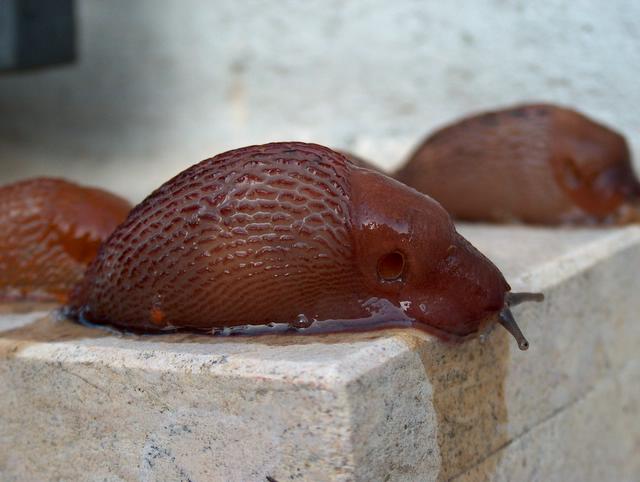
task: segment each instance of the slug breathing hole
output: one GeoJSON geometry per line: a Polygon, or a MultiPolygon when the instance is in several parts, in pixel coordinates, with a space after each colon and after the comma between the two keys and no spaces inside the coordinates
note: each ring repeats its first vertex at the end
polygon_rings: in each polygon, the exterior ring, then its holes
{"type": "Polygon", "coordinates": [[[377,269],[377,273],[380,280],[388,282],[399,280],[403,274],[405,266],[405,259],[403,254],[396,251],[384,255],[378,260],[377,269]]]}

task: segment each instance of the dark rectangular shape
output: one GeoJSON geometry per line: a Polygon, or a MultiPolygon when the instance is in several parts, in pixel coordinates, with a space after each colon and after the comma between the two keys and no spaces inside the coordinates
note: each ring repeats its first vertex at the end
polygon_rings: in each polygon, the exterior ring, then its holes
{"type": "Polygon", "coordinates": [[[0,0],[0,69],[7,70],[25,69],[45,66],[73,61],[75,57],[75,38],[74,5],[73,0],[0,0]]]}

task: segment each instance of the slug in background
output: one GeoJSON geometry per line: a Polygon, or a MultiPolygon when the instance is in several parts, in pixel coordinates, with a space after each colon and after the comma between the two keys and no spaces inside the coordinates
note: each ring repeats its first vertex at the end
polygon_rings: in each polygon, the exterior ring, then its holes
{"type": "Polygon", "coordinates": [[[450,340],[475,335],[492,321],[500,321],[515,336],[522,350],[528,346],[511,315],[509,305],[539,295],[513,294],[499,270],[457,233],[448,214],[437,202],[380,173],[354,166],[341,154],[315,144],[285,142],[240,148],[200,162],[165,183],[137,206],[109,238],[72,296],[66,313],[82,321],[110,324],[142,332],[180,329],[251,332],[251,326],[274,324],[308,333],[413,326],[450,340]]]}
{"type": "Polygon", "coordinates": [[[100,189],[85,187],[60,179],[46,178],[35,178],[0,187],[0,301],[51,301],[66,302],[68,292],[81,278],[88,264],[95,256],[100,245],[126,217],[131,207],[127,201],[100,189]]]}
{"type": "Polygon", "coordinates": [[[536,224],[622,224],[640,221],[640,183],[634,175],[627,144],[622,136],[574,111],[551,105],[524,105],[469,117],[434,133],[418,148],[408,162],[394,177],[439,201],[453,217],[461,220],[502,222],[517,221],[536,224]]]}

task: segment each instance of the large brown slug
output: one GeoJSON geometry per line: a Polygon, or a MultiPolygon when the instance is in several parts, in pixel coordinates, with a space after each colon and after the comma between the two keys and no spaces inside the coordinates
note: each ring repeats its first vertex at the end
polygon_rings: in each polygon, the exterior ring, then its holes
{"type": "Polygon", "coordinates": [[[69,290],[81,279],[86,267],[95,256],[101,243],[127,215],[131,207],[127,201],[100,189],[84,187],[59,179],[35,178],[0,187],[0,301],[32,300],[65,302],[69,290]]]}
{"type": "Polygon", "coordinates": [[[524,350],[528,344],[513,321],[508,305],[521,299],[508,293],[510,289],[499,270],[457,233],[448,214],[437,202],[380,173],[355,166],[342,155],[319,145],[290,142],[240,148],[202,161],[165,183],[137,206],[109,238],[70,299],[69,314],[92,323],[107,323],[134,330],[155,331],[183,328],[198,330],[252,331],[247,326],[274,324],[303,332],[361,330],[395,326],[414,326],[452,340],[476,334],[487,324],[497,320],[510,329],[524,350]]]}
{"type": "Polygon", "coordinates": [[[523,105],[514,108],[472,116],[435,132],[418,148],[405,166],[396,173],[396,178],[439,201],[455,219],[501,222],[514,221],[536,224],[620,224],[640,221],[640,183],[634,175],[627,144],[622,136],[574,111],[551,105],[523,105]]]}

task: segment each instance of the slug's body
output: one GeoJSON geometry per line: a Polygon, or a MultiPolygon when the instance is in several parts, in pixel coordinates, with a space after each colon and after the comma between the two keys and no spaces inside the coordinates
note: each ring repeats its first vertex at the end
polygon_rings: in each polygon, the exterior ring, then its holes
{"type": "Polygon", "coordinates": [[[466,118],[433,134],[419,147],[406,165],[396,174],[396,178],[439,201],[454,218],[473,221],[517,221],[540,224],[618,224],[640,220],[640,184],[634,175],[628,147],[622,136],[574,111],[550,105],[526,105],[466,118]]]}
{"type": "Polygon", "coordinates": [[[300,143],[275,143],[233,150],[197,164],[164,184],[133,210],[105,244],[71,299],[70,312],[88,321],[150,331],[180,328],[208,330],[239,326],[285,323],[298,328],[325,324],[356,330],[385,325],[414,325],[453,339],[477,333],[481,326],[507,312],[505,297],[509,287],[497,268],[457,233],[447,213],[433,200],[381,174],[355,166],[342,155],[319,145],[300,143]]]}
{"type": "Polygon", "coordinates": [[[0,300],[6,301],[25,300],[48,301],[66,301],[68,291],[80,280],[87,265],[95,256],[101,243],[127,215],[130,206],[125,200],[99,189],[83,187],[60,179],[36,178],[0,187],[0,300]]]}

